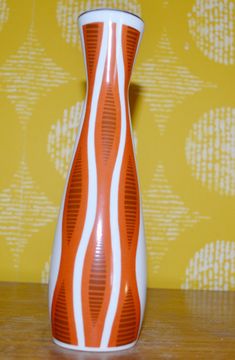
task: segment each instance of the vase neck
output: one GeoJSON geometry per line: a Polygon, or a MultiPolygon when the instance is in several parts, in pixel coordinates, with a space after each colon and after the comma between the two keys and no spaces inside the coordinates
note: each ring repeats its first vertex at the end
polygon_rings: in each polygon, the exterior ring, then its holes
{"type": "Polygon", "coordinates": [[[107,10],[99,10],[86,13],[79,18],[79,23],[85,61],[86,65],[88,85],[91,88],[94,84],[94,80],[98,71],[103,73],[102,79],[109,85],[117,81],[117,77],[118,67],[123,69],[124,82],[126,87],[128,87],[135,58],[138,48],[143,30],[143,22],[137,17],[126,12],[107,10]],[[100,66],[101,62],[104,66],[100,66]]]}

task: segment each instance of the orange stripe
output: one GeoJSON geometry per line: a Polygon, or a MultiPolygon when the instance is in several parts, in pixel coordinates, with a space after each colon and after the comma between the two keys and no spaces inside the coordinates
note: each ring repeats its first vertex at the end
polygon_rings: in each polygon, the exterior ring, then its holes
{"type": "Polygon", "coordinates": [[[86,346],[91,346],[95,347],[100,345],[104,323],[110,299],[112,280],[112,256],[111,243],[110,220],[110,193],[112,177],[118,151],[120,139],[120,104],[118,88],[116,65],[116,24],[112,24],[111,56],[106,58],[104,71],[98,104],[95,133],[95,145],[97,176],[97,207],[94,227],[90,238],[85,260],[82,287],[82,297],[89,300],[83,302],[83,311],[85,338],[86,346]]]}
{"type": "Polygon", "coordinates": [[[140,35],[139,31],[129,26],[123,25],[122,30],[122,46],[124,59],[125,75],[126,99],[127,97],[128,99],[128,87],[130,79],[134,61],[136,53],[140,35]]]}
{"type": "Polygon", "coordinates": [[[52,329],[53,337],[63,342],[74,345],[78,345],[79,339],[77,339],[73,308],[73,284],[74,264],[77,251],[81,237],[85,220],[87,206],[88,190],[88,173],[87,144],[89,121],[93,87],[100,49],[103,30],[103,23],[97,23],[95,24],[89,24],[83,27],[88,74],[88,79],[89,83],[88,92],[87,104],[84,122],[77,150],[74,159],[68,184],[65,200],[62,229],[62,252],[59,272],[52,303],[52,329]]]}
{"type": "Polygon", "coordinates": [[[109,342],[109,346],[121,346],[132,342],[137,339],[140,321],[140,303],[137,286],[135,270],[136,254],[138,240],[140,219],[140,214],[139,193],[137,176],[130,129],[128,94],[128,87],[139,38],[139,32],[128,26],[123,26],[122,30],[122,42],[125,72],[125,94],[126,116],[126,140],[120,177],[119,192],[119,223],[121,239],[120,241],[121,249],[121,281],[117,312],[114,321],[109,342]]]}

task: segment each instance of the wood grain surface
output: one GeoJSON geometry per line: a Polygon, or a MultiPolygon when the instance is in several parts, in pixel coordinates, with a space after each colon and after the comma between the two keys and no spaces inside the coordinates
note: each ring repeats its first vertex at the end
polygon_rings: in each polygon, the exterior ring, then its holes
{"type": "Polygon", "coordinates": [[[111,360],[125,359],[131,360],[154,359],[223,359],[227,360],[235,359],[235,292],[184,291],[178,290],[168,290],[152,289],[148,290],[147,304],[144,322],[140,338],[137,345],[130,350],[111,353],[93,353],[68,350],[59,347],[51,341],[51,334],[48,316],[47,299],[47,286],[39,284],[5,283],[0,283],[0,359],[48,359],[111,360]]]}

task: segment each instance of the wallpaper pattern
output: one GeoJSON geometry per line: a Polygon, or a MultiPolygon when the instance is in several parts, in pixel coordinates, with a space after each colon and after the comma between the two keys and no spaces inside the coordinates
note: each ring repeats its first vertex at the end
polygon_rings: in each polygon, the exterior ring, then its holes
{"type": "Polygon", "coordinates": [[[0,0],[0,35],[1,45],[0,60],[1,126],[0,179],[0,280],[47,282],[52,244],[60,201],[85,95],[86,82],[77,22],[77,15],[89,8],[110,7],[128,10],[142,17],[145,22],[145,31],[134,70],[130,90],[130,100],[136,152],[143,204],[148,261],[148,285],[152,287],[195,289],[212,289],[235,290],[235,284],[235,112],[235,0],[190,0],[186,1],[148,0],[89,0],[85,1],[73,0],[0,0]]]}

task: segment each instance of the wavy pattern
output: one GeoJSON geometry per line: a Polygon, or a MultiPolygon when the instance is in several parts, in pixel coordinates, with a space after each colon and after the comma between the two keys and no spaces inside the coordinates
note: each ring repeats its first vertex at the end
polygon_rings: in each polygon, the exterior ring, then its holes
{"type": "Polygon", "coordinates": [[[127,292],[124,303],[122,309],[120,319],[120,323],[118,331],[117,340],[117,344],[118,346],[129,343],[133,342],[136,338],[136,317],[135,306],[133,296],[131,291],[130,288],[127,292]]]}
{"type": "MultiPolygon", "coordinates": [[[[99,7],[114,7],[132,12],[144,18],[146,27],[130,86],[130,99],[142,191],[146,235],[148,250],[148,287],[178,288],[184,283],[189,288],[208,289],[208,282],[204,281],[204,273],[198,272],[198,282],[190,277],[197,265],[190,265],[201,249],[205,249],[203,260],[209,262],[211,253],[206,251],[206,245],[218,239],[225,242],[234,240],[235,152],[235,103],[234,99],[235,57],[235,0],[148,1],[140,0],[60,0],[43,1],[43,7],[33,0],[27,1],[27,6],[22,6],[22,1],[0,0],[1,76],[0,136],[2,149],[0,159],[1,176],[0,181],[0,246],[4,255],[0,264],[0,273],[2,281],[47,282],[50,263],[51,245],[57,220],[62,188],[70,172],[74,144],[80,131],[80,115],[84,120],[85,106],[83,108],[85,74],[76,16],[86,10],[99,7]],[[167,280],[165,266],[169,259],[167,280]]],[[[111,291],[110,303],[119,295],[121,272],[120,232],[117,220],[110,220],[111,248],[115,256],[113,260],[113,281],[119,285],[111,291]]],[[[121,144],[113,174],[117,179],[113,181],[110,200],[110,214],[112,219],[118,219],[117,199],[118,195],[119,171],[123,157],[121,144]]],[[[54,270],[50,275],[50,287],[52,296],[57,281],[62,251],[62,217],[61,213],[56,252],[51,261],[54,270]]],[[[77,272],[73,277],[73,292],[80,295],[81,265],[84,260],[80,250],[75,259],[77,272]]],[[[114,309],[108,309],[102,337],[103,347],[107,342],[111,331],[108,324],[112,324],[114,309]]],[[[225,276],[221,276],[222,285],[216,280],[214,271],[212,289],[227,288],[232,291],[234,284],[225,276]]],[[[76,295],[74,305],[75,319],[82,313],[81,297],[76,295]]],[[[94,223],[87,227],[89,234],[79,241],[82,251],[86,248],[94,223]]],[[[75,323],[80,344],[84,344],[82,320],[75,323]]],[[[102,159],[108,164],[113,145],[105,143],[105,130],[103,143],[108,153],[102,159]]],[[[136,270],[141,262],[137,253],[142,253],[143,245],[138,244],[137,251],[136,270]]],[[[223,274],[227,274],[227,261],[220,263],[223,274]]],[[[141,266],[137,273],[137,285],[143,273],[141,266]]],[[[91,204],[95,214],[96,198],[91,204]]],[[[120,145],[125,134],[125,130],[120,136],[120,145]]],[[[223,254],[222,244],[217,252],[223,254]]],[[[123,57],[118,55],[117,60],[122,61],[123,57]]],[[[124,93],[119,87],[120,97],[124,93]]],[[[123,49],[119,46],[120,55],[123,49]]]]}
{"type": "MultiPolygon", "coordinates": [[[[112,259],[113,265],[112,278],[113,284],[111,293],[109,306],[107,312],[102,337],[101,346],[108,346],[110,337],[118,303],[121,283],[121,252],[120,239],[121,235],[119,227],[118,218],[119,193],[118,189],[121,170],[126,140],[126,120],[124,88],[124,84],[125,80],[124,76],[123,57],[123,51],[120,55],[117,59],[117,63],[118,85],[120,98],[121,110],[120,118],[121,126],[120,139],[118,151],[115,166],[112,177],[110,195],[110,215],[111,237],[112,253],[116,255],[112,259]]],[[[121,44],[122,34],[121,25],[117,24],[117,44],[121,44]]]]}
{"type": "MultiPolygon", "coordinates": [[[[62,239],[62,251],[60,269],[54,295],[52,307],[52,327],[53,335],[56,339],[56,329],[54,319],[58,306],[59,290],[63,284],[66,284],[65,291],[67,295],[68,308],[70,309],[69,326],[72,330],[72,336],[64,342],[71,344],[77,345],[79,341],[77,338],[73,308],[73,276],[75,259],[82,234],[86,214],[88,191],[88,171],[87,146],[88,138],[89,120],[91,109],[91,91],[89,92],[84,123],[80,138],[79,143],[70,174],[65,200],[63,220],[62,239]]],[[[93,66],[97,68],[99,50],[101,45],[101,40],[103,28],[103,24],[96,24],[95,37],[94,41],[96,50],[91,52],[88,48],[90,45],[86,48],[87,60],[89,63],[93,62],[93,66]],[[91,54],[92,60],[89,57],[91,54]]],[[[94,83],[94,78],[95,70],[88,71],[88,78],[91,83],[94,83]]],[[[87,25],[84,32],[88,37],[89,31],[89,25],[87,25]]],[[[94,29],[93,25],[91,31],[94,36],[94,29]]]]}
{"type": "MultiPolygon", "coordinates": [[[[124,345],[135,340],[137,337],[140,321],[140,301],[137,287],[135,263],[138,238],[139,234],[140,216],[138,182],[137,178],[131,134],[127,95],[125,95],[125,101],[126,139],[120,176],[119,191],[119,224],[121,237],[120,242],[122,258],[121,263],[121,283],[118,304],[109,343],[109,346],[124,345]],[[132,319],[129,324],[129,317],[132,319]]],[[[123,26],[122,38],[123,56],[123,71],[125,75],[123,92],[127,94],[129,81],[131,73],[130,58],[128,49],[126,44],[133,42],[133,33],[138,32],[134,29],[130,30],[129,26],[123,26]]],[[[139,35],[134,38],[136,42],[135,49],[137,48],[139,35]]],[[[134,61],[134,56],[131,60],[134,61]]]]}
{"type": "Polygon", "coordinates": [[[138,217],[138,205],[139,205],[137,182],[135,177],[134,166],[131,157],[129,157],[127,167],[125,185],[125,216],[126,228],[128,243],[129,248],[131,247],[138,217]]]}
{"type": "Polygon", "coordinates": [[[101,133],[102,145],[102,152],[104,159],[105,163],[107,162],[110,156],[112,149],[114,141],[116,126],[117,121],[118,121],[116,112],[115,101],[112,86],[109,84],[107,84],[104,95],[105,99],[103,108],[102,121],[102,129],[101,133]]]}
{"type": "Polygon", "coordinates": [[[56,303],[54,315],[54,336],[59,340],[63,342],[70,343],[71,341],[70,328],[69,324],[67,304],[66,295],[66,291],[65,287],[64,282],[62,282],[56,301],[56,303]]]}
{"type": "Polygon", "coordinates": [[[139,39],[140,33],[135,29],[129,26],[124,26],[123,33],[122,43],[124,54],[125,52],[125,62],[126,80],[129,84],[132,69],[139,39]]]}
{"type": "Polygon", "coordinates": [[[81,150],[79,148],[74,161],[74,165],[71,172],[71,180],[69,186],[67,190],[68,197],[67,206],[67,212],[65,208],[66,215],[65,224],[66,228],[65,233],[66,231],[65,239],[69,242],[71,241],[76,225],[77,220],[79,216],[82,198],[83,180],[83,174],[84,170],[82,164],[82,157],[81,150]]]}
{"type": "Polygon", "coordinates": [[[141,312],[140,307],[140,296],[137,285],[135,264],[140,225],[140,202],[129,115],[128,86],[140,34],[136,29],[121,24],[100,22],[84,24],[82,29],[86,59],[88,86],[86,112],[80,137],[74,157],[67,186],[63,211],[61,263],[52,303],[52,320],[53,336],[61,342],[75,346],[90,347],[113,347],[125,345],[135,341],[139,332],[141,312]],[[117,248],[120,249],[120,256],[114,260],[117,248]],[[120,41],[122,45],[122,57],[120,61],[120,41]],[[118,228],[113,231],[115,222],[118,228]]]}

